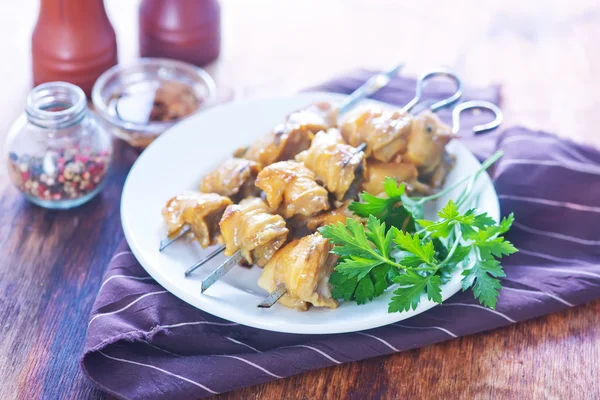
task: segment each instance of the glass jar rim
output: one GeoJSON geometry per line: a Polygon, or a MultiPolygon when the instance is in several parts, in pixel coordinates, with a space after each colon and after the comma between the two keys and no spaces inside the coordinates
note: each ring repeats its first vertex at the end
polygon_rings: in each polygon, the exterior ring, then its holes
{"type": "Polygon", "coordinates": [[[25,111],[28,121],[42,128],[58,129],[68,127],[77,123],[84,117],[87,107],[85,94],[82,89],[75,85],[67,82],[57,81],[40,84],[33,88],[29,93],[26,100],[25,111]],[[66,105],[66,108],[59,110],[50,110],[46,109],[58,104],[66,105]]]}

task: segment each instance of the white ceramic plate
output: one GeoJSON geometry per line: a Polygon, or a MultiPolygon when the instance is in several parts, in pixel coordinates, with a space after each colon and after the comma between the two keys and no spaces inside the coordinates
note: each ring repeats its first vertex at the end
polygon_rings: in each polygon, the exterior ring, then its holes
{"type": "MultiPolygon", "coordinates": [[[[196,188],[201,177],[227,158],[237,148],[248,144],[282,121],[288,113],[319,100],[340,100],[343,96],[326,93],[305,93],[293,96],[227,104],[213,108],[183,121],[164,133],[142,153],[130,171],[124,187],[121,206],[121,217],[126,238],[134,254],[144,268],[159,284],[184,301],[213,315],[242,324],[266,330],[303,334],[329,334],[364,330],[404,320],[427,310],[436,305],[424,297],[416,311],[389,314],[386,309],[392,290],[367,304],[359,306],[353,302],[343,303],[335,310],[312,308],[306,312],[300,312],[277,305],[269,309],[260,309],[256,306],[267,294],[256,283],[261,271],[258,267],[248,268],[236,266],[204,294],[200,294],[200,283],[225,257],[218,257],[196,271],[192,278],[184,278],[184,271],[212,249],[201,249],[199,245],[183,240],[174,244],[162,253],[158,251],[159,242],[166,234],[160,211],[167,200],[181,191],[196,188]]],[[[447,149],[456,156],[457,162],[447,180],[447,185],[473,172],[480,165],[475,157],[459,142],[453,141],[447,149]]],[[[496,193],[488,174],[482,174],[478,182],[478,207],[498,220],[499,207],[496,193]]],[[[455,274],[454,278],[444,287],[442,293],[444,301],[460,289],[460,274],[455,274]]],[[[438,200],[438,205],[443,206],[451,196],[458,196],[458,191],[438,200]]]]}

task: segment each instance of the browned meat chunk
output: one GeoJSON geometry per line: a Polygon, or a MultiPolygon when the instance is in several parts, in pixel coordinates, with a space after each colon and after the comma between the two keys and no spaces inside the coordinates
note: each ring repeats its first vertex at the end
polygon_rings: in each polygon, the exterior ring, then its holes
{"type": "Polygon", "coordinates": [[[415,117],[413,122],[408,145],[406,153],[402,157],[402,162],[413,164],[417,167],[420,176],[425,175],[432,174],[435,170],[444,160],[445,147],[453,137],[450,127],[445,124],[434,114],[430,112],[426,112],[415,117]]]}
{"type": "Polygon", "coordinates": [[[339,131],[339,130],[331,128],[327,132],[321,131],[317,133],[309,149],[297,155],[295,160],[303,162],[306,167],[315,173],[318,181],[323,183],[326,189],[334,195],[338,201],[344,200],[348,193],[352,198],[356,193],[349,189],[355,187],[359,187],[362,179],[362,173],[364,169],[364,153],[345,143],[339,131]]]}
{"type": "Polygon", "coordinates": [[[278,212],[285,218],[289,218],[297,214],[304,215],[311,215],[329,208],[328,194],[327,190],[315,182],[315,174],[302,164],[294,161],[282,161],[270,165],[265,168],[259,173],[255,184],[266,193],[267,201],[272,212],[278,212]]]}
{"type": "Polygon", "coordinates": [[[403,163],[397,162],[383,163],[375,160],[367,161],[367,166],[365,180],[362,187],[364,191],[374,195],[379,195],[384,193],[384,183],[386,176],[395,179],[397,183],[405,183],[408,192],[415,192],[423,194],[427,194],[431,192],[431,188],[425,184],[418,181],[418,169],[412,164],[403,163]]]}
{"type": "Polygon", "coordinates": [[[288,233],[284,219],[279,215],[270,213],[267,204],[261,198],[248,198],[243,200],[237,205],[232,205],[227,208],[220,222],[220,226],[226,247],[224,255],[231,256],[239,250],[248,263],[264,266],[277,250],[285,243],[288,233]]]}
{"type": "Polygon", "coordinates": [[[200,191],[206,193],[215,193],[232,198],[234,201],[242,199],[246,197],[258,195],[260,191],[254,184],[260,168],[259,164],[250,160],[238,158],[231,158],[223,163],[216,169],[204,177],[200,185],[200,191]]]}
{"type": "Polygon", "coordinates": [[[352,218],[361,223],[365,223],[366,220],[358,216],[349,210],[348,207],[351,201],[347,201],[338,208],[320,213],[310,217],[304,217],[301,219],[296,219],[294,222],[299,225],[301,224],[311,233],[315,232],[319,228],[326,225],[335,224],[339,222],[346,223],[347,218],[352,218]]]}
{"type": "Polygon", "coordinates": [[[372,157],[383,162],[389,162],[397,155],[405,152],[407,147],[411,128],[412,116],[406,113],[375,108],[370,108],[356,113],[353,113],[344,119],[340,125],[342,135],[348,144],[356,147],[364,143],[368,146],[365,151],[367,157],[372,157]]]}
{"type": "Polygon", "coordinates": [[[229,198],[212,193],[184,192],[170,199],[162,210],[162,214],[168,228],[169,237],[176,236],[186,223],[191,229],[195,238],[204,248],[214,244],[218,241],[219,231],[219,222],[225,210],[232,202],[229,198]]]}
{"type": "Polygon", "coordinates": [[[284,284],[287,290],[286,294],[279,299],[279,303],[285,306],[303,311],[307,310],[309,304],[319,307],[337,308],[338,302],[332,298],[331,289],[329,282],[329,278],[337,261],[337,256],[329,253],[332,247],[318,232],[293,241],[277,251],[273,257],[266,265],[258,282],[259,286],[271,293],[279,284],[284,284]]]}

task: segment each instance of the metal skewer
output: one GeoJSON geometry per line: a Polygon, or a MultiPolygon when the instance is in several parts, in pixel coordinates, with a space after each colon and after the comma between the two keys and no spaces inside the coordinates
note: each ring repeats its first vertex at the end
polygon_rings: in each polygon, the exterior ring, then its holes
{"type": "Polygon", "coordinates": [[[216,249],[198,262],[186,270],[184,274],[186,278],[187,277],[194,271],[204,264],[212,259],[225,250],[225,246],[220,246],[220,247],[216,249]]]}
{"type": "Polygon", "coordinates": [[[287,291],[287,290],[284,284],[279,284],[278,287],[259,303],[257,307],[262,308],[269,308],[273,306],[287,291]]]}
{"type": "Polygon", "coordinates": [[[241,252],[242,251],[238,251],[223,263],[217,268],[207,277],[202,281],[201,286],[201,293],[203,293],[219,279],[224,275],[243,259],[241,252]]]}
{"type": "Polygon", "coordinates": [[[364,143],[360,144],[360,145],[356,147],[356,153],[358,153],[365,150],[366,148],[366,143],[364,143]]]}
{"type": "Polygon", "coordinates": [[[162,251],[173,243],[181,238],[191,231],[191,229],[189,226],[185,225],[175,237],[171,238],[166,238],[162,240],[161,241],[159,247],[159,252],[163,252],[162,251]]]}
{"type": "Polygon", "coordinates": [[[402,63],[385,72],[377,74],[369,78],[366,82],[353,92],[346,97],[339,105],[339,114],[344,114],[356,105],[362,99],[376,92],[387,85],[393,77],[397,75],[400,70],[404,67],[404,63],[402,63]]]}
{"type": "Polygon", "coordinates": [[[346,166],[349,162],[361,152],[365,150],[367,146],[367,144],[365,143],[361,143],[360,145],[355,148],[355,150],[354,154],[350,157],[343,161],[342,166],[342,168],[346,166]]]}

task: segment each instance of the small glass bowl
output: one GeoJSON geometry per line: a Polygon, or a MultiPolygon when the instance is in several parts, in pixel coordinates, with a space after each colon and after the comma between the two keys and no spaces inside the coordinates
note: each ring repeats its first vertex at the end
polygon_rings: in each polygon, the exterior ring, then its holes
{"type": "Polygon", "coordinates": [[[216,91],[215,82],[205,70],[184,62],[174,60],[155,58],[143,58],[130,65],[117,65],[104,72],[97,80],[92,91],[92,100],[95,110],[108,125],[114,135],[124,140],[134,147],[144,149],[160,134],[184,118],[201,110],[214,102],[216,91]]]}

